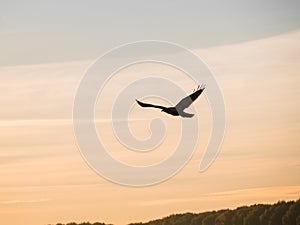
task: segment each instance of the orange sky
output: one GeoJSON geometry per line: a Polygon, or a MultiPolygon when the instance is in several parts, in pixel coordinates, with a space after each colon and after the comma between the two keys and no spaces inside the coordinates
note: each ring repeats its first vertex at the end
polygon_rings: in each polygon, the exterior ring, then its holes
{"type": "MultiPolygon", "coordinates": [[[[300,197],[300,181],[299,177],[300,157],[299,149],[300,113],[299,85],[300,79],[300,30],[269,38],[227,46],[194,50],[208,65],[215,75],[224,94],[227,116],[227,126],[225,138],[219,156],[208,170],[202,173],[198,172],[199,160],[208,141],[211,124],[210,110],[206,97],[202,96],[194,105],[201,124],[201,132],[197,149],[191,160],[180,172],[170,179],[158,185],[136,188],[117,185],[102,178],[89,168],[77,149],[73,133],[71,117],[73,100],[78,83],[85,70],[92,61],[80,61],[7,67],[0,67],[1,89],[4,94],[0,96],[0,102],[3,107],[0,116],[1,147],[0,156],[0,223],[14,225],[27,223],[32,225],[62,222],[101,221],[108,223],[121,224],[148,220],[179,212],[197,212],[256,203],[271,203],[281,200],[296,199],[300,197]]],[[[97,105],[96,112],[100,121],[97,125],[105,128],[105,132],[98,131],[105,143],[112,150],[111,154],[120,160],[131,164],[146,165],[160,161],[172,152],[172,146],[178,138],[178,120],[154,110],[134,107],[130,115],[130,125],[135,135],[145,139],[149,134],[147,127],[150,118],[161,117],[169,128],[165,143],[153,152],[142,154],[126,151],[114,137],[109,120],[109,113],[115,97],[115,91],[140,77],[141,70],[145,76],[150,73],[171,79],[181,84],[184,90],[188,93],[194,89],[196,84],[180,72],[166,66],[150,64],[132,66],[119,72],[102,93],[105,100],[97,105]],[[106,104],[107,110],[100,108],[101,104],[106,104]]],[[[159,104],[161,100],[151,99],[159,104]]]]}

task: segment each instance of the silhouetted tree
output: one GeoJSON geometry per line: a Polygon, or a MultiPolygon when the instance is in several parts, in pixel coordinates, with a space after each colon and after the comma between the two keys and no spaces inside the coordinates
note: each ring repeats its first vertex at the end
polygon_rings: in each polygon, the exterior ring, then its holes
{"type": "Polygon", "coordinates": [[[197,215],[195,215],[191,222],[191,225],[201,225],[204,218],[205,218],[211,213],[209,212],[203,212],[205,213],[201,213],[197,215]]]}
{"type": "Polygon", "coordinates": [[[217,216],[218,216],[217,212],[214,211],[212,212],[207,216],[203,219],[202,224],[203,225],[215,225],[215,221],[217,216]]]}
{"type": "Polygon", "coordinates": [[[287,211],[283,217],[282,221],[283,223],[283,225],[300,225],[300,198],[299,200],[294,203],[294,204],[290,206],[289,210],[287,210],[287,211]],[[298,219],[298,223],[297,221],[298,219]]]}
{"type": "Polygon", "coordinates": [[[262,215],[269,206],[270,205],[255,205],[251,207],[252,209],[253,210],[249,211],[244,221],[244,225],[261,225],[259,217],[262,215]]]}
{"type": "Polygon", "coordinates": [[[232,223],[232,219],[234,212],[235,211],[230,210],[226,210],[218,216],[215,221],[215,225],[233,225],[232,223]]]}
{"type": "Polygon", "coordinates": [[[251,207],[243,206],[244,207],[240,207],[236,209],[234,214],[232,218],[232,225],[243,225],[246,217],[249,212],[250,211],[252,210],[251,207]]]}
{"type": "MultiPolygon", "coordinates": [[[[196,214],[191,213],[177,214],[168,216],[161,219],[151,221],[144,223],[132,223],[128,225],[300,225],[300,199],[297,201],[286,202],[282,201],[272,205],[264,205],[260,204],[258,205],[246,206],[240,207],[234,210],[228,210],[230,209],[202,213],[196,214]]],[[[105,223],[101,223],[97,222],[96,223],[84,222],[79,224],[72,222],[65,225],[106,225],[105,223]]],[[[58,223],[55,225],[63,225],[65,224],[58,223]]]]}
{"type": "Polygon", "coordinates": [[[173,225],[184,225],[191,224],[191,221],[194,215],[191,213],[188,213],[184,214],[180,216],[178,216],[178,218],[174,221],[173,225]]]}
{"type": "Polygon", "coordinates": [[[289,202],[287,203],[283,201],[284,202],[279,202],[271,207],[272,208],[272,212],[269,219],[269,224],[267,225],[282,225],[282,222],[284,214],[288,211],[289,207],[291,206],[292,202],[289,202]]]}

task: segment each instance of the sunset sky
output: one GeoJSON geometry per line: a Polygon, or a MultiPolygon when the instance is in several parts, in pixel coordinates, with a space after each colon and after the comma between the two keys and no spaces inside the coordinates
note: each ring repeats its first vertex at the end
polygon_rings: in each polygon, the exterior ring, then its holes
{"type": "MultiPolygon", "coordinates": [[[[30,1],[0,1],[0,102],[2,106],[0,113],[0,223],[12,225],[28,224],[32,225],[90,221],[97,221],[122,225],[132,222],[146,221],[176,213],[189,212],[201,212],[257,203],[273,203],[279,200],[297,200],[300,196],[300,97],[300,2],[295,0],[281,1],[198,1],[150,1],[109,1],[30,1]],[[226,109],[226,131],[219,155],[210,167],[204,172],[199,173],[199,163],[209,139],[212,123],[210,104],[205,93],[194,103],[194,108],[186,110],[195,114],[201,125],[195,152],[192,158],[179,173],[162,183],[145,187],[132,187],[115,184],[98,175],[85,161],[79,150],[73,133],[72,112],[74,97],[80,81],[87,69],[101,55],[112,48],[125,43],[146,39],[153,39],[173,42],[189,48],[207,64],[217,80],[224,97],[226,109]]],[[[104,88],[96,105],[97,132],[112,156],[123,162],[134,165],[142,166],[154,164],[168,157],[180,138],[179,130],[180,118],[171,117],[154,109],[142,109],[134,104],[128,122],[133,134],[141,139],[149,137],[148,125],[151,119],[158,118],[165,122],[167,128],[165,141],[153,152],[141,153],[130,151],[120,144],[113,131],[110,117],[112,108],[119,92],[135,80],[150,76],[167,79],[177,84],[188,94],[198,85],[184,73],[169,66],[155,63],[143,63],[130,66],[117,72],[104,88]]],[[[147,101],[164,104],[169,102],[153,97],[147,101]]]]}

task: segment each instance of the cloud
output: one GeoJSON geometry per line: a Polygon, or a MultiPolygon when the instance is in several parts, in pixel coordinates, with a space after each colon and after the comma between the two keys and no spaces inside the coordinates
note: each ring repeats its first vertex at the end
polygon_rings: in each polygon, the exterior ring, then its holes
{"type": "Polygon", "coordinates": [[[146,201],[140,203],[140,205],[145,206],[157,206],[187,203],[205,202],[209,201],[214,202],[220,202],[224,201],[239,202],[239,204],[243,204],[242,200],[243,201],[248,202],[251,200],[255,203],[270,203],[275,202],[281,199],[288,200],[295,199],[299,198],[300,190],[300,186],[281,186],[277,187],[271,187],[253,188],[233,190],[229,191],[209,193],[198,196],[200,197],[176,198],[163,199],[146,201]]]}
{"type": "Polygon", "coordinates": [[[21,200],[22,199],[18,200],[14,199],[16,200],[12,200],[0,201],[0,204],[5,205],[21,204],[31,204],[36,203],[47,202],[51,200],[49,199],[37,199],[21,200]]]}

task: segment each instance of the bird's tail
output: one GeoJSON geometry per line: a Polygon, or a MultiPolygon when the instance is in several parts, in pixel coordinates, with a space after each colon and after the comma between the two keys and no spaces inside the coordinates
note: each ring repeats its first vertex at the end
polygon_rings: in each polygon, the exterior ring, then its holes
{"type": "Polygon", "coordinates": [[[182,111],[183,112],[179,112],[179,113],[181,117],[190,118],[194,116],[194,114],[190,114],[182,111]]]}

